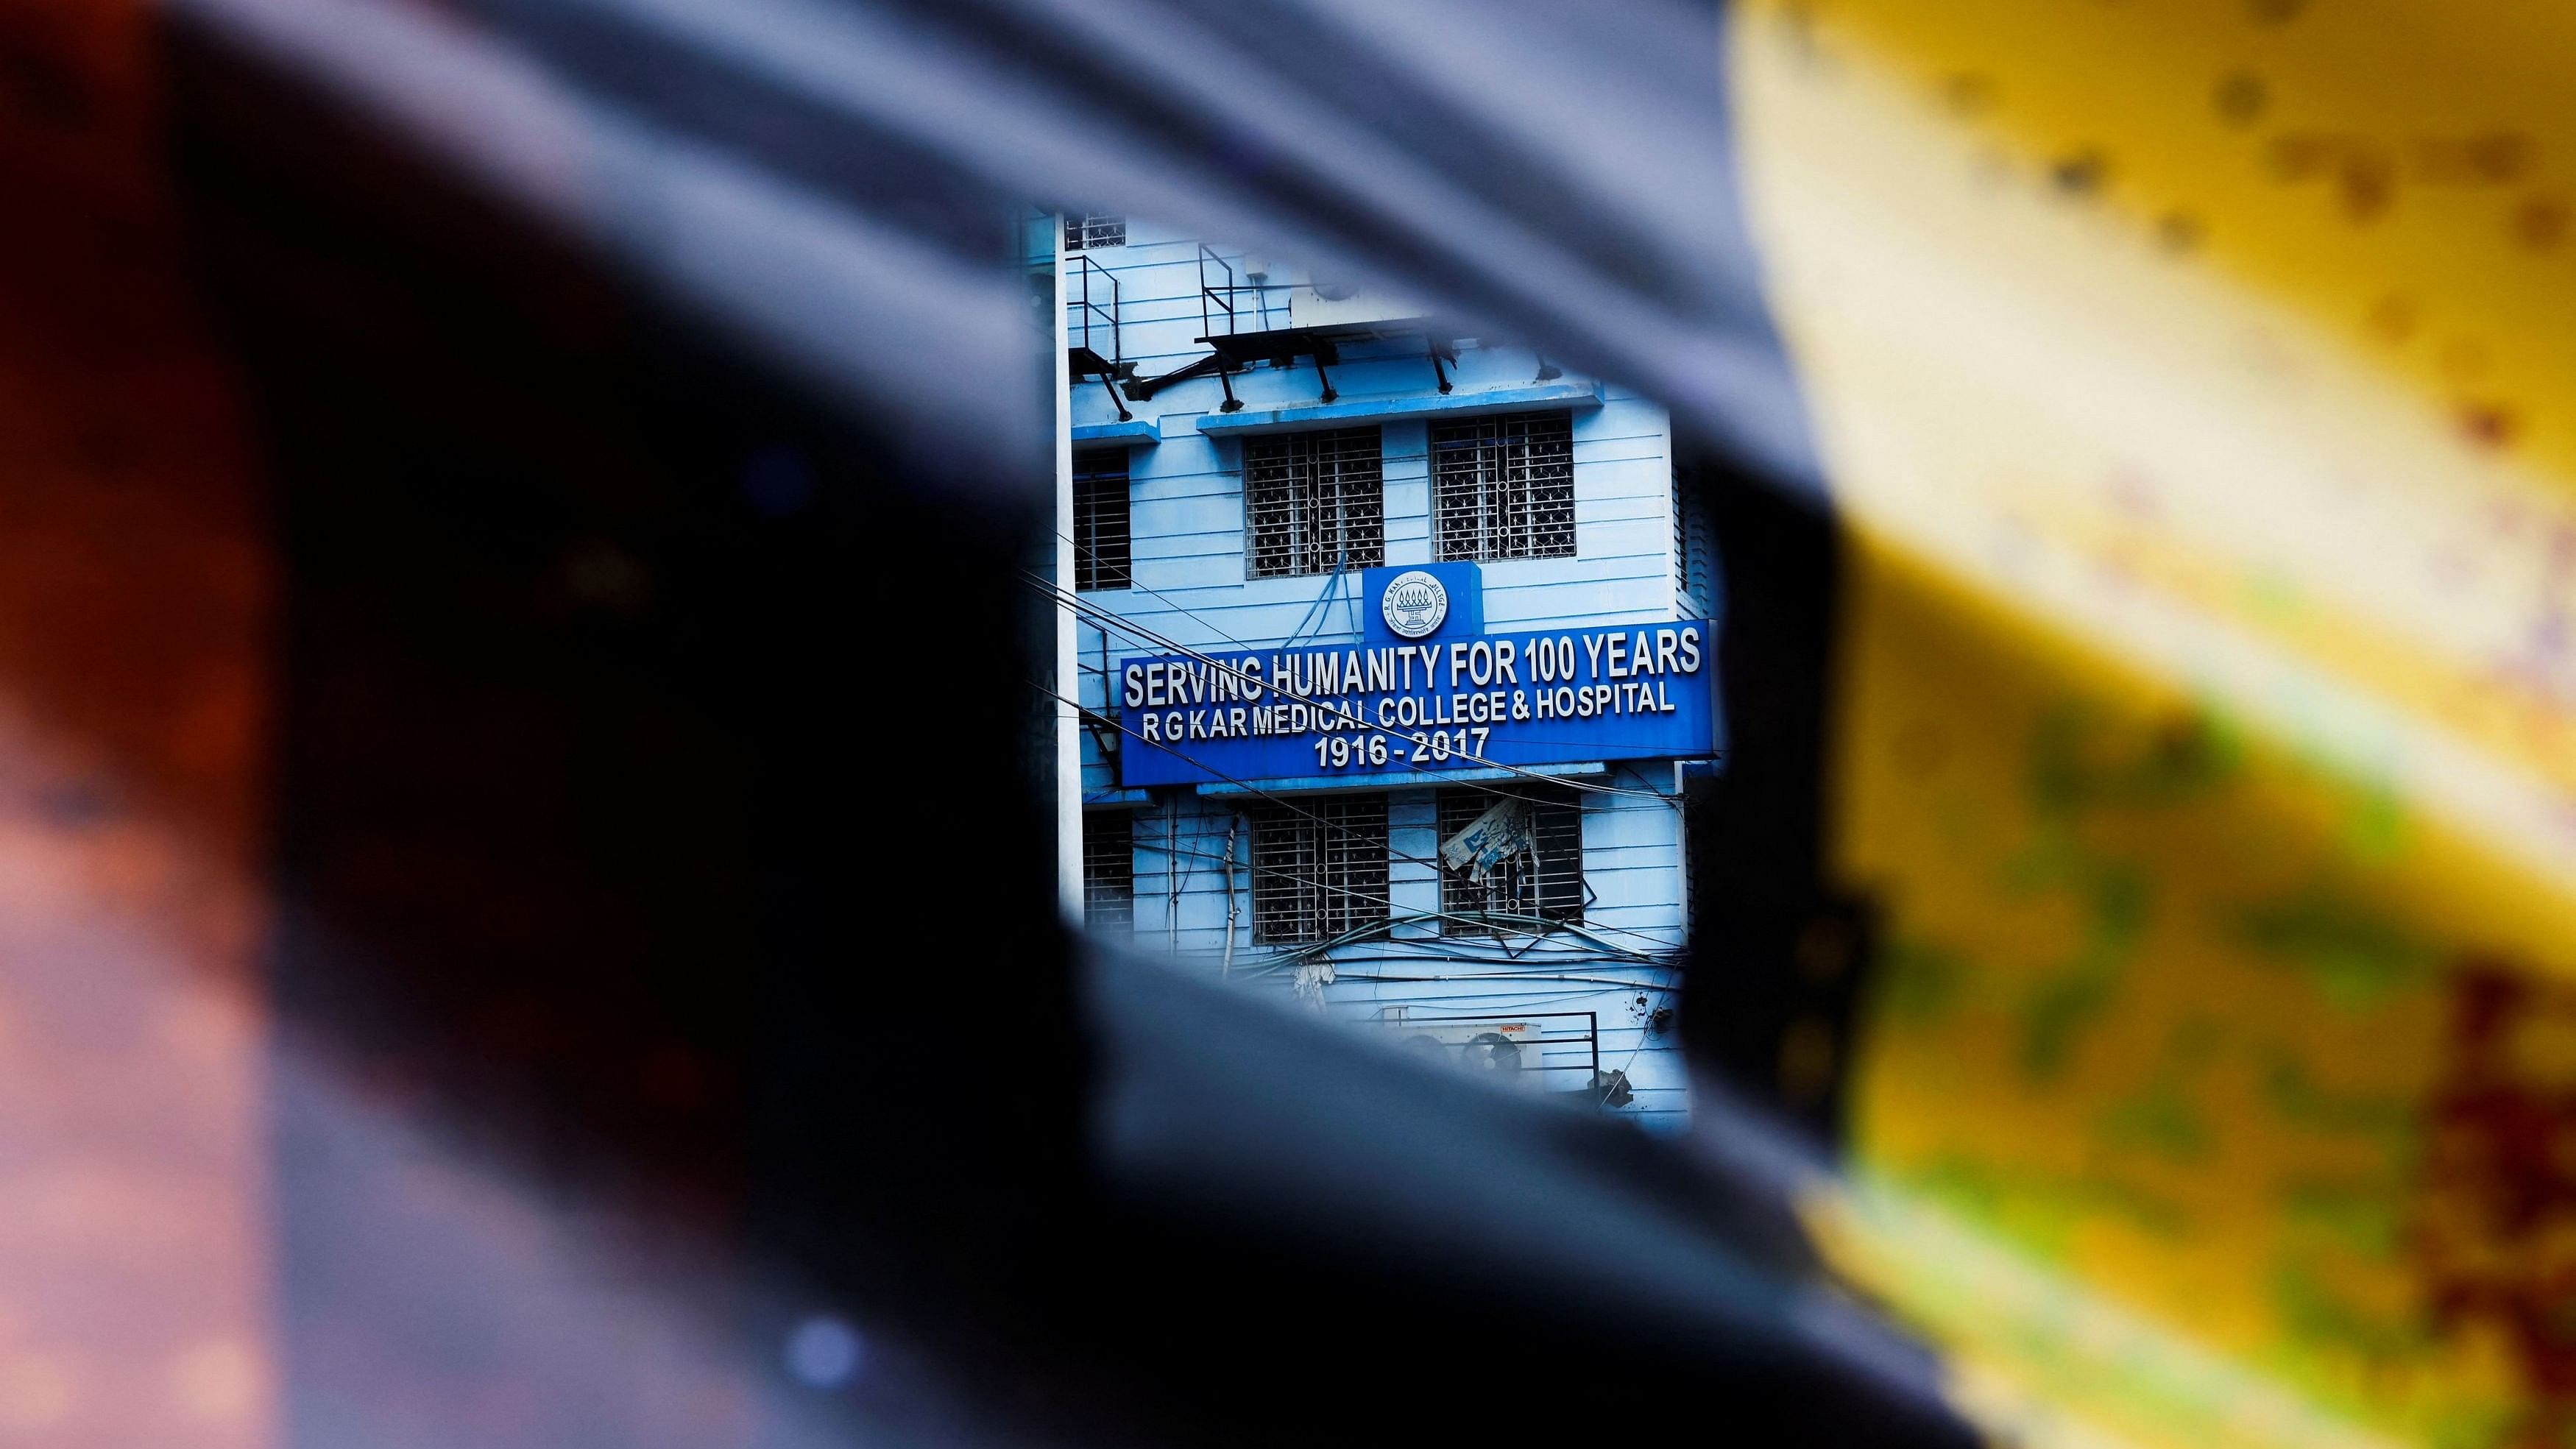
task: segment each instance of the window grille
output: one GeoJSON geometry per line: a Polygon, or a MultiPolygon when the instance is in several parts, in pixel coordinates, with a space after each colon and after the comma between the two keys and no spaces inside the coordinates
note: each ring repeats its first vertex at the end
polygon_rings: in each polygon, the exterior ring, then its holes
{"type": "Polygon", "coordinates": [[[1673,471],[1674,574],[1679,612],[1687,617],[1705,617],[1714,612],[1714,544],[1700,487],[1676,465],[1673,471]]]}
{"type": "Polygon", "coordinates": [[[1533,785],[1525,787],[1440,790],[1437,797],[1438,839],[1444,844],[1507,796],[1527,800],[1533,811],[1535,858],[1527,851],[1502,863],[1482,882],[1471,881],[1462,873],[1442,869],[1442,934],[1500,934],[1504,928],[1473,924],[1456,918],[1494,914],[1528,916],[1579,924],[1583,921],[1585,900],[1579,796],[1570,787],[1533,785]]]}
{"type": "Polygon", "coordinates": [[[1125,450],[1081,452],[1075,455],[1073,485],[1073,531],[1077,590],[1125,589],[1132,586],[1129,459],[1125,450]]]}
{"type": "Polygon", "coordinates": [[[1133,819],[1131,811],[1086,811],[1083,818],[1084,924],[1094,930],[1132,931],[1134,907],[1133,870],[1133,819]]]}
{"type": "Polygon", "coordinates": [[[1247,566],[1249,577],[1304,575],[1375,567],[1384,563],[1384,496],[1380,429],[1367,427],[1258,437],[1246,441],[1244,474],[1248,541],[1247,566]]]}
{"type": "Polygon", "coordinates": [[[1296,804],[1266,803],[1251,810],[1254,936],[1257,944],[1286,944],[1322,940],[1389,919],[1389,846],[1387,806],[1383,795],[1314,798],[1296,804]]]}
{"type": "Polygon", "coordinates": [[[1569,557],[1576,554],[1574,492],[1569,414],[1559,412],[1504,415],[1435,426],[1431,431],[1431,466],[1436,557],[1439,561],[1569,557]]]}
{"type": "Polygon", "coordinates": [[[1065,246],[1068,251],[1093,250],[1108,247],[1124,247],[1127,239],[1127,221],[1122,215],[1095,214],[1067,215],[1065,222],[1065,246]]]}

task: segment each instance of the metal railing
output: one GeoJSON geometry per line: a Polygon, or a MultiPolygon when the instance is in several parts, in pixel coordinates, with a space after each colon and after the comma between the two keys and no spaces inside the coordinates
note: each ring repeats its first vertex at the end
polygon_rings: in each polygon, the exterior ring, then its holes
{"type": "Polygon", "coordinates": [[[1536,1012],[1474,1015],[1418,1014],[1409,1006],[1384,1007],[1376,1023],[1396,1034],[1399,1044],[1456,1068],[1504,1082],[1545,1091],[1586,1090],[1602,1079],[1596,1012],[1536,1012]]]}
{"type": "Polygon", "coordinates": [[[1241,287],[1237,282],[1232,266],[1203,243],[1197,247],[1202,315],[1202,338],[1219,336],[1213,324],[1214,315],[1223,315],[1228,319],[1224,335],[1233,335],[1237,330],[1238,321],[1234,298],[1241,287]],[[1212,262],[1222,275],[1222,287],[1210,282],[1209,268],[1212,262]]]}
{"type": "Polygon", "coordinates": [[[1068,299],[1069,330],[1074,346],[1090,351],[1116,366],[1124,364],[1120,322],[1119,284],[1115,274],[1097,264],[1085,253],[1069,253],[1066,263],[1073,268],[1073,296],[1068,299]],[[1095,325],[1112,344],[1108,353],[1100,353],[1094,339],[1095,325]],[[1095,277],[1106,301],[1095,300],[1095,277]]]}

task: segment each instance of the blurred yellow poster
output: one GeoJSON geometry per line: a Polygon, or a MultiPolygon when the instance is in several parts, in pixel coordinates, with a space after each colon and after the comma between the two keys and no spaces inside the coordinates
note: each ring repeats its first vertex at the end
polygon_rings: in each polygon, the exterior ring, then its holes
{"type": "Polygon", "coordinates": [[[1755,229],[1855,551],[1840,648],[1832,822],[1838,871],[1884,907],[1884,960],[1852,1068],[1852,1181],[1816,1211],[1843,1264],[1950,1353],[1964,1403],[2033,1444],[2576,1444],[2576,85],[2576,10],[2259,0],[1758,3],[1737,18],[1730,59],[1755,229]]]}

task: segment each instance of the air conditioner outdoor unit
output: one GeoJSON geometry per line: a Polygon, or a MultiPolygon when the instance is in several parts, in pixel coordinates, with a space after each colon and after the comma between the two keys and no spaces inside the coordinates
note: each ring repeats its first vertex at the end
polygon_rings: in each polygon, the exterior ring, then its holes
{"type": "Polygon", "coordinates": [[[1487,1017],[1456,1019],[1390,1014],[1381,1023],[1393,1036],[1400,1048],[1500,1085],[1539,1089],[1550,1085],[1548,1074],[1542,1071],[1546,1031],[1543,1023],[1487,1017]]]}

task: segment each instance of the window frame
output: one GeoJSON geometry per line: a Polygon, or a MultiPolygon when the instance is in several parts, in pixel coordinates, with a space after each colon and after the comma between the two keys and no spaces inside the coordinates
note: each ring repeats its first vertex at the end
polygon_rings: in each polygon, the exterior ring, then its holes
{"type": "Polygon", "coordinates": [[[1088,810],[1083,813],[1083,922],[1085,929],[1105,933],[1122,930],[1132,934],[1135,925],[1134,816],[1129,810],[1088,810]],[[1123,881],[1123,896],[1117,892],[1123,881]]]}
{"type": "Polygon", "coordinates": [[[1506,796],[1528,800],[1539,813],[1532,826],[1538,857],[1524,865],[1522,856],[1485,883],[1472,882],[1443,864],[1440,869],[1441,935],[1502,935],[1524,929],[1464,919],[1493,914],[1528,916],[1564,924],[1582,925],[1589,896],[1582,835],[1582,793],[1569,786],[1528,784],[1510,786],[1440,787],[1435,794],[1435,839],[1441,846],[1506,796]]]}
{"type": "Polygon", "coordinates": [[[1245,577],[1249,579],[1317,576],[1382,566],[1386,559],[1386,504],[1383,425],[1256,434],[1243,440],[1241,459],[1245,577]],[[1274,542],[1264,536],[1284,535],[1274,542]]]}
{"type": "Polygon", "coordinates": [[[1576,482],[1572,448],[1572,414],[1561,409],[1479,416],[1431,423],[1428,433],[1429,524],[1434,562],[1577,558],[1576,482]]]}
{"type": "Polygon", "coordinates": [[[1259,802],[1245,809],[1251,837],[1252,941],[1257,946],[1310,945],[1366,927],[1392,924],[1390,803],[1385,791],[1259,802]]]}
{"type": "Polygon", "coordinates": [[[1127,246],[1129,219],[1123,214],[1085,212],[1081,214],[1066,213],[1064,217],[1063,249],[1068,252],[1097,250],[1127,246]]]}
{"type": "Polygon", "coordinates": [[[1073,459],[1073,509],[1070,523],[1074,547],[1074,583],[1077,592],[1100,592],[1133,589],[1132,450],[1124,448],[1077,449],[1073,459]],[[1117,533],[1113,549],[1102,544],[1098,500],[1115,492],[1117,533]]]}

